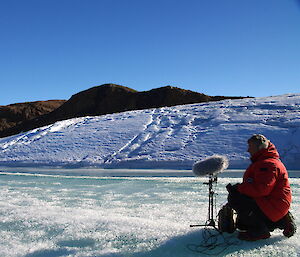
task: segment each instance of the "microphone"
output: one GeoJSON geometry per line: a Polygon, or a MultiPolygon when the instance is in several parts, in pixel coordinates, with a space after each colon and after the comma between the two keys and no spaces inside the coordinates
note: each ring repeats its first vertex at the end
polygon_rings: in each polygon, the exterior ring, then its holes
{"type": "Polygon", "coordinates": [[[215,175],[218,173],[219,173],[228,168],[229,164],[229,162],[226,156],[218,155],[214,155],[212,156],[207,158],[207,159],[194,163],[194,164],[192,169],[194,174],[197,176],[215,175]]]}

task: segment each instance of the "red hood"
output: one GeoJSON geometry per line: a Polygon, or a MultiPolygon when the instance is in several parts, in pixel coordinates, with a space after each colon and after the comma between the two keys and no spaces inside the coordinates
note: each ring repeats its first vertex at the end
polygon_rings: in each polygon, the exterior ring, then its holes
{"type": "Polygon", "coordinates": [[[251,157],[251,161],[254,162],[265,159],[272,158],[279,159],[280,157],[278,152],[274,144],[270,142],[268,148],[266,149],[262,149],[257,152],[251,157]]]}

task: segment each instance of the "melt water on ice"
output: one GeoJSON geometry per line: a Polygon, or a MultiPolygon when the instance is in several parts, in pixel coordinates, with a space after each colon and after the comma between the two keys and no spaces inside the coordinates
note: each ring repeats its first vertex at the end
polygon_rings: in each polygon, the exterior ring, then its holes
{"type": "MultiPolygon", "coordinates": [[[[215,256],[300,256],[300,241],[299,233],[290,238],[285,238],[280,230],[275,230],[270,239],[253,242],[243,242],[235,238],[237,233],[224,235],[230,245],[224,244],[204,254],[194,251],[203,241],[203,227],[190,228],[189,224],[204,224],[207,219],[208,209],[208,187],[202,183],[207,182],[207,178],[182,177],[98,177],[0,172],[0,256],[11,257],[47,257],[70,256],[85,257],[89,256],[110,257],[132,256],[137,257],[174,257],[205,256],[209,254],[215,256]]],[[[218,210],[226,201],[226,192],[225,185],[230,182],[239,182],[241,178],[219,177],[215,190],[218,210]]],[[[291,182],[294,198],[292,210],[299,225],[300,199],[300,178],[291,178],[291,182]]]]}

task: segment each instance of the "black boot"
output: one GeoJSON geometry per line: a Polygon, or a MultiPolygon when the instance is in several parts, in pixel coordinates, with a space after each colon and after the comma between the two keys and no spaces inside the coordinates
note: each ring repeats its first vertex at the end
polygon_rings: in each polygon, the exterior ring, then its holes
{"type": "Polygon", "coordinates": [[[283,229],[283,235],[287,237],[289,237],[293,236],[296,232],[297,228],[293,215],[292,216],[291,212],[289,212],[278,222],[278,226],[276,226],[280,229],[283,229]]]}

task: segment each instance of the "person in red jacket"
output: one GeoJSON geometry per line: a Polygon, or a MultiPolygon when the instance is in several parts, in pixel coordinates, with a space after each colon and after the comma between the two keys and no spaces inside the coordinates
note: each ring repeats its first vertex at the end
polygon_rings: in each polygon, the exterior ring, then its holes
{"type": "Polygon", "coordinates": [[[277,228],[282,229],[285,236],[290,237],[296,232],[296,225],[293,217],[289,210],[292,199],[292,194],[288,178],[288,174],[284,164],[280,161],[278,152],[273,144],[263,135],[255,134],[248,141],[248,152],[250,153],[252,163],[244,173],[242,182],[234,185],[229,184],[226,186],[228,193],[228,205],[237,212],[237,217],[236,225],[239,230],[238,238],[242,240],[253,241],[269,238],[272,231],[277,228]]]}

